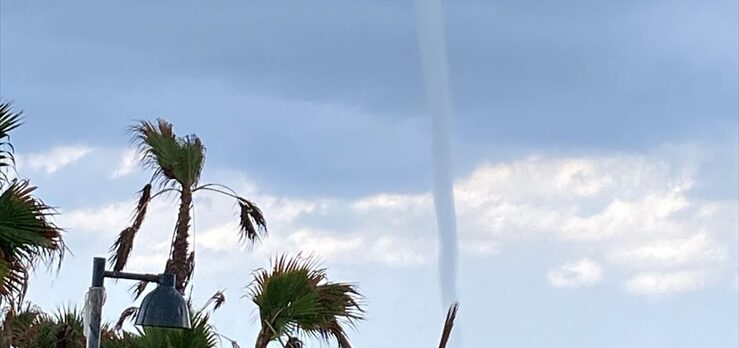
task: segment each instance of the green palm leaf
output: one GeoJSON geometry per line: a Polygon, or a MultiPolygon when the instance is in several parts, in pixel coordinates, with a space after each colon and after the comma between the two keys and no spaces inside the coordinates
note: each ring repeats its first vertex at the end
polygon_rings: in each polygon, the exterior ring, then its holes
{"type": "Polygon", "coordinates": [[[4,301],[17,297],[22,299],[28,286],[29,270],[33,269],[39,260],[49,265],[56,259],[60,264],[66,249],[62,238],[62,230],[50,221],[50,217],[54,214],[54,210],[32,195],[36,188],[32,186],[25,180],[13,180],[0,196],[0,304],[4,301]]]}
{"type": "Polygon", "coordinates": [[[162,180],[163,184],[173,185],[175,181],[182,187],[193,188],[199,180],[205,160],[205,147],[197,136],[193,134],[183,137],[177,137],[173,130],[172,124],[162,119],[157,119],[156,123],[142,121],[130,128],[133,135],[132,142],[138,146],[144,165],[154,171],[154,178],[162,180]]]}
{"type": "Polygon", "coordinates": [[[10,138],[10,132],[21,125],[21,112],[13,112],[11,103],[0,103],[0,179],[4,182],[8,180],[5,171],[8,167],[12,167],[15,163],[13,154],[14,150],[12,144],[9,142],[10,138]]]}
{"type": "Polygon", "coordinates": [[[262,326],[257,342],[257,348],[265,348],[269,342],[298,335],[305,335],[327,340],[334,339],[340,348],[352,348],[344,327],[352,326],[364,317],[359,301],[362,298],[355,285],[344,283],[335,283],[327,281],[326,269],[318,268],[314,259],[300,257],[288,258],[283,255],[275,260],[271,270],[260,269],[256,272],[254,281],[250,287],[250,294],[254,303],[259,307],[262,326]]]}

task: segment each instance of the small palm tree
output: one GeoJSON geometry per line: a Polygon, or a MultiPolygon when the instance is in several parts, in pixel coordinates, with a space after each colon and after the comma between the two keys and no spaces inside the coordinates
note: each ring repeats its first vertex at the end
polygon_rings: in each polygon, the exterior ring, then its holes
{"type": "MultiPolygon", "coordinates": [[[[41,309],[27,302],[23,305],[19,305],[14,308],[7,307],[0,318],[0,347],[19,347],[81,348],[85,346],[85,337],[83,331],[83,316],[74,306],[64,306],[57,309],[56,313],[52,314],[44,313],[41,309]]],[[[131,333],[114,331],[110,325],[106,324],[101,329],[101,348],[139,348],[140,346],[136,340],[137,336],[131,333]]]]}
{"type": "Polygon", "coordinates": [[[195,348],[216,348],[221,338],[229,340],[234,348],[239,346],[235,342],[220,334],[210,322],[210,316],[226,301],[222,290],[214,294],[205,304],[198,309],[193,308],[192,302],[188,301],[192,326],[191,330],[178,330],[159,328],[147,328],[141,329],[137,328],[135,333],[122,331],[122,327],[125,321],[134,318],[139,308],[131,307],[123,312],[114,327],[117,337],[103,338],[103,343],[109,342],[107,346],[103,344],[104,348],[126,347],[145,348],[178,348],[182,347],[195,348]]]}
{"type": "Polygon", "coordinates": [[[344,283],[335,283],[327,281],[326,269],[318,268],[313,259],[299,256],[291,258],[282,255],[274,261],[271,271],[264,269],[256,271],[254,280],[250,287],[250,295],[254,303],[259,307],[261,328],[256,341],[255,348],[266,348],[269,343],[276,340],[281,342],[283,346],[294,347],[303,346],[296,336],[305,335],[327,340],[334,339],[340,348],[352,348],[344,327],[352,326],[358,321],[364,319],[363,310],[359,303],[361,295],[355,285],[344,283]],[[287,343],[283,343],[282,339],[287,339],[287,343]]]}
{"type": "Polygon", "coordinates": [[[39,308],[28,303],[24,305],[7,306],[3,309],[0,321],[0,347],[24,346],[28,346],[35,335],[31,334],[35,325],[44,314],[39,308]]]}
{"type": "Polygon", "coordinates": [[[21,114],[12,112],[10,103],[1,103],[0,108],[0,248],[0,308],[7,302],[21,303],[28,287],[29,273],[40,260],[48,265],[57,260],[60,264],[66,249],[62,237],[62,230],[49,220],[55,211],[33,195],[35,188],[26,180],[15,178],[9,181],[7,169],[14,170],[13,148],[9,140],[10,136],[9,132],[21,124],[21,114]]]}
{"type": "Polygon", "coordinates": [[[15,308],[6,308],[0,321],[0,347],[40,347],[71,348],[84,347],[85,339],[83,332],[83,322],[81,313],[73,307],[60,307],[55,314],[48,314],[27,302],[26,305],[15,308]]]}
{"type": "MultiPolygon", "coordinates": [[[[194,134],[181,137],[175,135],[172,124],[159,118],[156,122],[140,121],[129,129],[133,133],[132,142],[137,145],[143,166],[153,171],[152,180],[140,191],[140,195],[131,225],[123,230],[111,248],[112,255],[109,260],[115,272],[123,270],[128,260],[135,237],[140,228],[151,200],[164,193],[175,192],[179,194],[179,209],[169,258],[165,267],[166,271],[173,272],[176,276],[176,288],[183,293],[194,268],[194,253],[190,251],[188,240],[193,202],[193,194],[199,191],[209,191],[227,195],[235,199],[240,207],[240,236],[242,241],[255,242],[266,233],[266,222],[260,209],[253,203],[247,199],[238,195],[228,187],[218,184],[198,185],[205,159],[205,147],[199,138],[194,134]],[[152,195],[152,183],[160,183],[160,190],[152,195]]],[[[139,286],[137,292],[143,291],[144,286],[139,286]]]]}

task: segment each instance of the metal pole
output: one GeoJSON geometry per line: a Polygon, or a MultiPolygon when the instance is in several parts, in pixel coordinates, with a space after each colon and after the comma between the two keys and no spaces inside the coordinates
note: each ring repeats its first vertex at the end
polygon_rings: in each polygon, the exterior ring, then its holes
{"type": "Polygon", "coordinates": [[[93,263],[92,283],[88,293],[87,305],[90,306],[89,311],[89,316],[90,320],[88,324],[89,333],[87,336],[86,348],[100,348],[101,323],[103,299],[99,296],[93,296],[93,294],[99,292],[100,289],[104,287],[105,269],[106,258],[99,257],[95,257],[93,263]]]}
{"type": "Polygon", "coordinates": [[[93,262],[92,287],[103,287],[104,278],[105,272],[105,264],[106,260],[102,257],[95,257],[93,262]]]}

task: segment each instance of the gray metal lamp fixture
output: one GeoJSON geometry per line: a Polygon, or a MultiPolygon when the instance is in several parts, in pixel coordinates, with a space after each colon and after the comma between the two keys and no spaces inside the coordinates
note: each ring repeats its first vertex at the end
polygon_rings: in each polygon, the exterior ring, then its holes
{"type": "Polygon", "coordinates": [[[190,329],[191,327],[188,304],[183,297],[175,288],[175,276],[171,273],[165,273],[160,276],[157,288],[144,297],[139,308],[137,318],[135,324],[141,326],[190,329]]]}
{"type": "MultiPolygon", "coordinates": [[[[104,278],[128,279],[158,283],[158,287],[145,296],[141,303],[135,323],[145,327],[158,327],[182,329],[190,329],[191,325],[188,305],[186,300],[175,288],[175,275],[171,273],[165,273],[156,275],[150,274],[137,274],[133,273],[105,271],[105,258],[95,257],[93,264],[92,286],[91,290],[104,288],[104,278]]],[[[87,336],[87,348],[100,348],[100,336],[102,305],[102,299],[90,301],[90,321],[89,326],[90,332],[87,336]]]]}

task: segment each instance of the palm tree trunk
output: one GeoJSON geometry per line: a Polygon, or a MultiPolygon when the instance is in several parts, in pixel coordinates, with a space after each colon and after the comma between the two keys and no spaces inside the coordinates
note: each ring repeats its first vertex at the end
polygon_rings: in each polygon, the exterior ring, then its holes
{"type": "Polygon", "coordinates": [[[267,348],[268,345],[270,341],[271,335],[272,337],[272,332],[269,327],[263,325],[262,328],[259,333],[257,339],[255,346],[255,348],[267,348]]]}
{"type": "Polygon", "coordinates": [[[175,231],[175,238],[173,242],[173,246],[171,260],[168,271],[173,272],[176,276],[176,288],[179,292],[184,293],[189,272],[187,260],[189,245],[188,239],[189,235],[189,225],[191,218],[190,214],[192,203],[192,192],[190,187],[182,187],[182,191],[180,197],[180,206],[175,231]]]}

